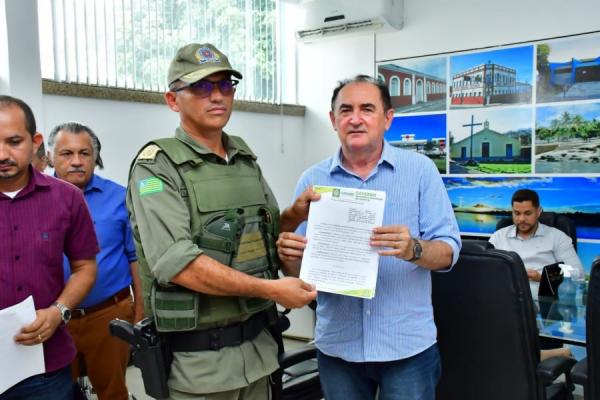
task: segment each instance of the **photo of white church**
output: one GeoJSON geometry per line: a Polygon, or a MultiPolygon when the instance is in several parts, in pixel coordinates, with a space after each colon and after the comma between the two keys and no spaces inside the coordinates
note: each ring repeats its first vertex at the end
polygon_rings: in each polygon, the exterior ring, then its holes
{"type": "Polygon", "coordinates": [[[531,110],[527,108],[513,108],[509,109],[479,110],[475,112],[465,110],[450,112],[448,118],[448,125],[450,145],[450,174],[494,174],[498,173],[513,174],[531,173],[531,139],[532,125],[531,110]]]}

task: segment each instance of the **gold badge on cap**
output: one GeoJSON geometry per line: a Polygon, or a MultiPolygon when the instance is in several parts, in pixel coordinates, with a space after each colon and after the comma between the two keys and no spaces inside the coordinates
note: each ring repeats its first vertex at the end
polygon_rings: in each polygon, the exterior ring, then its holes
{"type": "Polygon", "coordinates": [[[213,50],[207,47],[202,47],[197,50],[195,57],[197,60],[199,64],[201,64],[209,62],[220,62],[220,56],[213,51],[213,50]]]}

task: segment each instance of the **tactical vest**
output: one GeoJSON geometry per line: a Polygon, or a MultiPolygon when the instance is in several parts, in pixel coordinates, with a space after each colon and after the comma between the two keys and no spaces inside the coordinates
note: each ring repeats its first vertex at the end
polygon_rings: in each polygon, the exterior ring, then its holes
{"type": "MultiPolygon", "coordinates": [[[[143,149],[152,144],[158,146],[175,166],[185,185],[178,190],[188,206],[191,221],[192,239],[206,255],[241,272],[263,279],[276,279],[278,267],[275,242],[279,232],[279,209],[268,205],[260,179],[261,174],[254,155],[240,137],[227,136],[239,150],[231,164],[209,162],[205,159],[214,155],[200,155],[179,139],[173,138],[158,139],[147,144],[143,149]]],[[[214,296],[192,291],[174,284],[164,285],[158,283],[151,273],[140,243],[136,243],[146,309],[154,318],[159,332],[196,330],[227,325],[245,320],[252,315],[273,305],[272,301],[259,298],[214,296]]]]}

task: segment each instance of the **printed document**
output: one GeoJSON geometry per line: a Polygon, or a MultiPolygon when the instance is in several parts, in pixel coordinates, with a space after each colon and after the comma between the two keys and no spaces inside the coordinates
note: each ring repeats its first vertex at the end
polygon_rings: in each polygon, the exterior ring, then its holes
{"type": "Polygon", "coordinates": [[[30,295],[29,297],[20,303],[10,307],[0,310],[0,349],[0,394],[16,384],[29,377],[35,375],[40,374],[45,372],[43,349],[43,344],[29,346],[17,344],[14,340],[14,336],[18,334],[23,326],[27,325],[33,322],[36,317],[33,299],[30,295]]]}
{"type": "Polygon", "coordinates": [[[385,192],[381,191],[323,186],[314,186],[313,190],[321,194],[321,200],[311,203],[307,225],[306,235],[308,240],[301,265],[300,278],[316,286],[316,290],[363,298],[373,298],[375,294],[379,256],[376,248],[371,247],[369,243],[372,229],[382,225],[385,202],[385,192]]]}

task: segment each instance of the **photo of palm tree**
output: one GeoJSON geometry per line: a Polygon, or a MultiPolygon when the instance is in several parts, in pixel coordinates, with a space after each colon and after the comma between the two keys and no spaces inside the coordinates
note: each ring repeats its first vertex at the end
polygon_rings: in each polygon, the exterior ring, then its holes
{"type": "Polygon", "coordinates": [[[535,173],[598,173],[600,169],[600,103],[565,105],[542,107],[536,108],[536,120],[535,173]]]}

